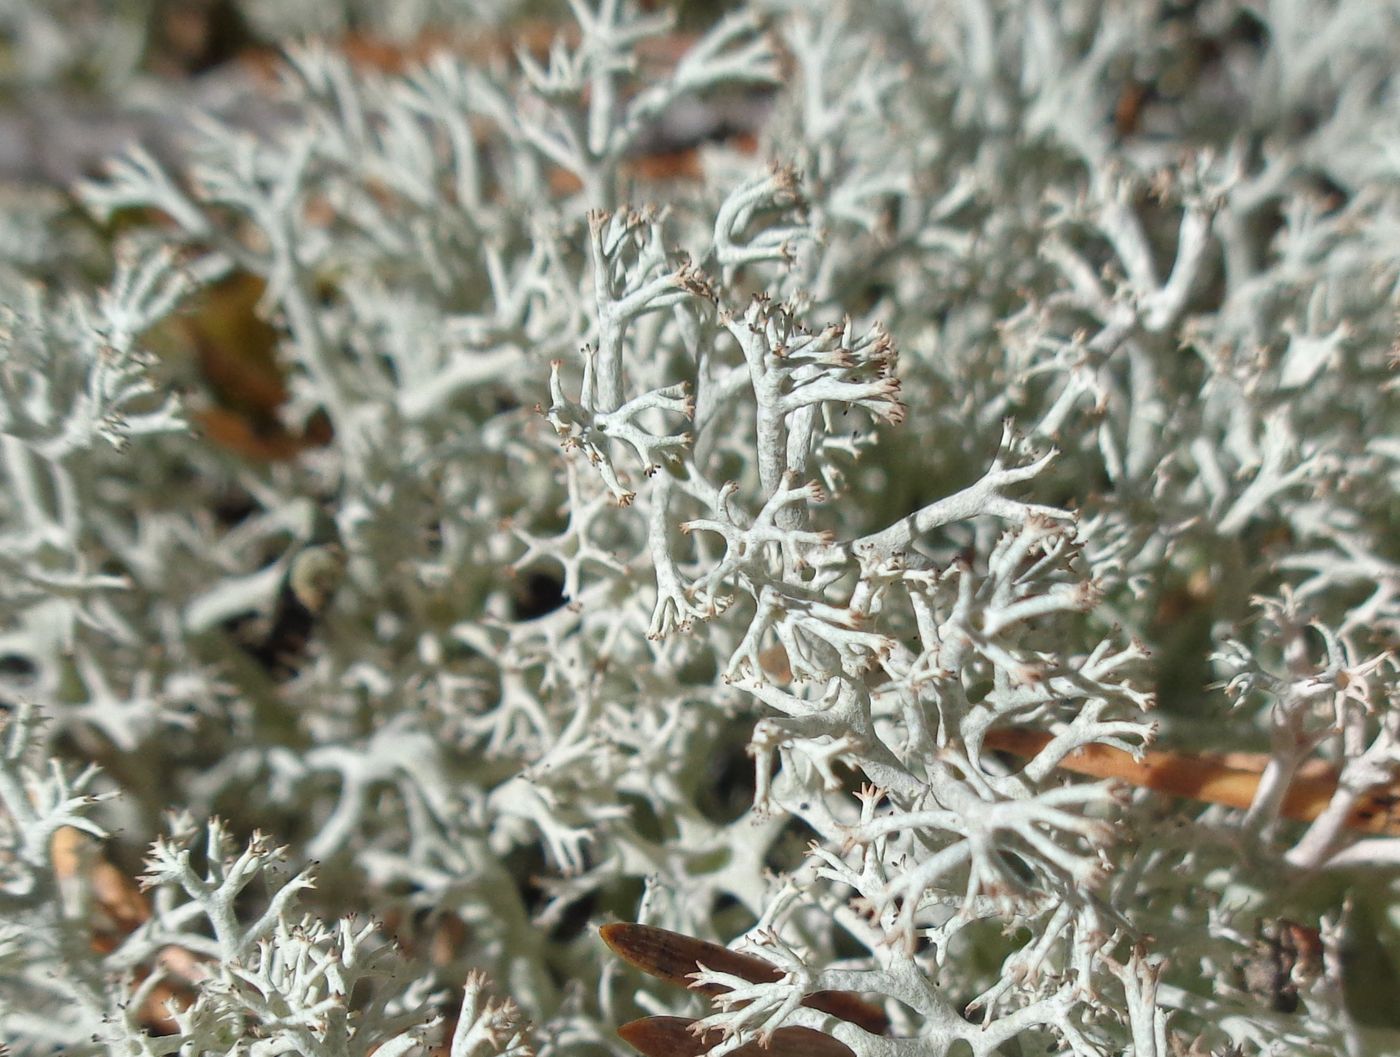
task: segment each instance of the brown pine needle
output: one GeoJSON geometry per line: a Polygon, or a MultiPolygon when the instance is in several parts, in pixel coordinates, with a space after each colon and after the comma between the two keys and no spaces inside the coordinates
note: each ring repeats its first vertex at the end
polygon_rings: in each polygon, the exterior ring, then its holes
{"type": "MultiPolygon", "coordinates": [[[[737,952],[716,944],[656,927],[636,923],[618,922],[600,927],[601,939],[623,960],[654,977],[710,995],[726,990],[716,986],[697,986],[689,979],[700,965],[756,983],[772,982],[782,978],[778,967],[762,958],[737,952]]],[[[873,1034],[885,1034],[890,1023],[883,1010],[851,993],[842,991],[818,991],[807,996],[801,1004],[854,1024],[873,1034]]]]}
{"type": "MultiPolygon", "coordinates": [[[[1059,763],[1059,768],[1093,777],[1115,779],[1170,795],[1243,809],[1253,804],[1267,757],[1232,754],[1228,757],[1155,750],[1145,752],[1141,762],[1122,750],[1100,745],[1089,745],[1070,754],[1059,763]]],[[[1280,808],[1284,817],[1301,821],[1314,821],[1331,801],[1338,787],[1337,773],[1307,768],[1295,776],[1280,808]]],[[[1346,824],[1350,828],[1371,833],[1400,835],[1400,789],[1390,784],[1373,790],[1361,797],[1346,824]]],[[[1022,728],[1004,728],[987,733],[986,747],[1031,758],[1052,740],[1048,733],[1022,728]]]]}

